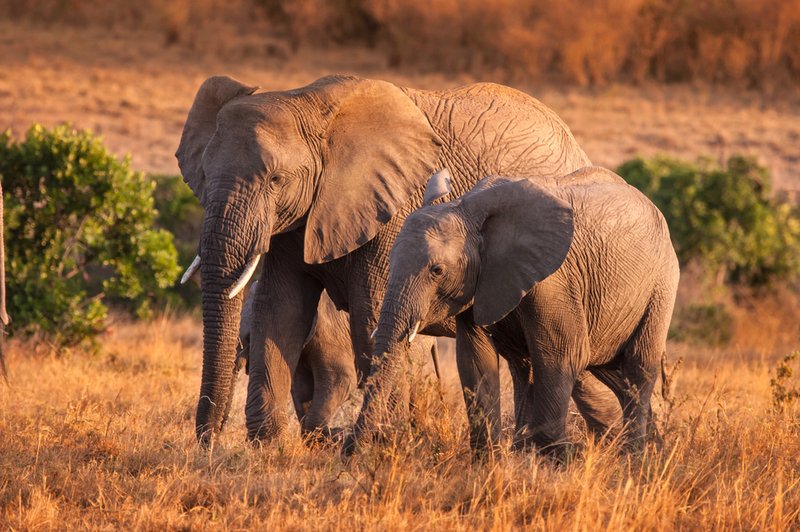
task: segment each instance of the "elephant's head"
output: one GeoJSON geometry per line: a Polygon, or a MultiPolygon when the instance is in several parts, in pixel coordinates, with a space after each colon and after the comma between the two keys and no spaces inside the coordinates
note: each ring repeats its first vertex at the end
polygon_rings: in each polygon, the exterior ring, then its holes
{"type": "Polygon", "coordinates": [[[340,77],[326,77],[304,88],[285,92],[262,93],[228,77],[213,77],[203,83],[190,110],[176,155],[185,180],[206,209],[198,255],[186,275],[199,268],[202,278],[204,334],[203,374],[196,423],[197,436],[206,444],[218,428],[229,397],[229,381],[234,360],[241,303],[240,292],[256,269],[259,257],[269,249],[271,235],[304,227],[304,258],[307,263],[320,263],[339,258],[370,241],[424,182],[437,163],[440,144],[427,119],[401,89],[386,82],[340,77]]]}

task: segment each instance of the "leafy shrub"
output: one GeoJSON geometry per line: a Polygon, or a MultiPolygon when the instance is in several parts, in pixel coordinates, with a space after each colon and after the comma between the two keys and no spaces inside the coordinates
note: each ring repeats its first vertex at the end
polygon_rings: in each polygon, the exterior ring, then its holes
{"type": "Polygon", "coordinates": [[[800,220],[796,207],[770,198],[769,173],[752,158],[733,156],[724,167],[703,158],[695,164],[665,157],[658,157],[647,160],[639,158],[626,162],[617,169],[618,173],[652,199],[665,216],[680,260],[684,264],[695,260],[719,281],[754,286],[764,285],[774,281],[795,279],[800,272],[800,220]]]}
{"type": "Polygon", "coordinates": [[[727,307],[722,304],[690,304],[684,307],[676,308],[670,328],[670,338],[676,341],[719,346],[728,344],[733,337],[734,325],[733,317],[727,307]]]}
{"type": "MultiPolygon", "coordinates": [[[[199,235],[200,235],[203,217],[203,209],[195,195],[184,182],[180,175],[158,175],[152,176],[156,183],[156,187],[154,195],[155,204],[158,214],[156,225],[172,233],[177,251],[179,264],[185,268],[190,264],[196,255],[199,235]]],[[[177,297],[170,297],[171,303],[189,308],[198,306],[200,299],[200,292],[198,284],[190,282],[184,285],[177,285],[170,289],[170,294],[177,297]]]]}
{"type": "Polygon", "coordinates": [[[118,301],[134,310],[141,316],[148,314],[151,301],[174,283],[179,270],[172,236],[168,231],[153,229],[156,213],[153,200],[154,183],[130,168],[129,159],[119,160],[107,151],[99,139],[86,132],[78,132],[64,125],[49,130],[34,124],[23,141],[15,142],[7,131],[0,138],[0,170],[4,191],[9,310],[14,319],[13,330],[27,332],[42,331],[53,336],[55,345],[66,346],[75,344],[103,330],[107,309],[103,302],[106,298],[118,301]]]}

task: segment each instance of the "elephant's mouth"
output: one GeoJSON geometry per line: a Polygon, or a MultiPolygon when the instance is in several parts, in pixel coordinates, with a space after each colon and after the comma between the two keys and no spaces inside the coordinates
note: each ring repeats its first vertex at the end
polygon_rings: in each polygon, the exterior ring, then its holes
{"type": "MultiPolygon", "coordinates": [[[[232,299],[241,292],[241,291],[247,284],[255,272],[261,258],[261,254],[255,254],[245,265],[241,274],[227,292],[228,299],[232,299]]],[[[185,284],[199,271],[201,263],[200,255],[198,254],[187,269],[181,278],[180,284],[185,284]]]]}
{"type": "MultiPolygon", "coordinates": [[[[227,292],[227,298],[232,299],[238,295],[251,279],[257,268],[262,255],[256,253],[245,265],[241,274],[227,292]]],[[[201,263],[200,255],[197,255],[185,272],[181,278],[180,284],[185,284],[199,271],[201,263]]]]}
{"type": "Polygon", "coordinates": [[[257,268],[262,255],[261,254],[257,254],[249,260],[245,265],[244,269],[239,277],[228,291],[227,295],[228,299],[232,299],[238,295],[242,291],[254,274],[257,268]]]}
{"type": "Polygon", "coordinates": [[[420,328],[421,320],[414,321],[412,326],[407,329],[404,336],[409,344],[414,340],[420,328]]]}

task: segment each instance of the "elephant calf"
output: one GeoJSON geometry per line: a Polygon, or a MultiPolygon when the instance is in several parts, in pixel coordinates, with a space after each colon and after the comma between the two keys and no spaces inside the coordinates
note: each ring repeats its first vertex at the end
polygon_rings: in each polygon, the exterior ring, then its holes
{"type": "MultiPolygon", "coordinates": [[[[460,198],[440,205],[432,203],[450,192],[445,170],[429,180],[424,206],[408,217],[391,251],[389,281],[375,334],[376,378],[375,394],[396,379],[396,357],[414,331],[455,315],[458,365],[470,364],[481,327],[488,331],[496,347],[511,360],[530,360],[534,377],[518,406],[517,447],[532,445],[550,452],[566,442],[566,421],[569,401],[582,370],[588,370],[614,391],[623,409],[626,437],[635,443],[645,436],[651,396],[665,344],[679,278],[679,266],[664,217],[646,197],[615,174],[602,168],[588,167],[548,181],[489,176],[460,198]]],[[[479,383],[461,383],[479,393],[486,393],[479,383]]],[[[369,419],[370,413],[362,411],[361,420],[369,419]]],[[[480,424],[481,419],[470,419],[471,425],[480,424]]],[[[355,438],[365,427],[357,425],[355,438]]],[[[345,450],[356,442],[348,440],[345,450]]]]}
{"type": "MultiPolygon", "coordinates": [[[[294,405],[303,434],[307,436],[314,434],[327,438],[334,434],[330,427],[333,416],[356,386],[357,380],[354,355],[351,342],[349,316],[346,312],[337,310],[327,294],[323,293],[320,299],[316,318],[304,343],[299,363],[293,378],[291,392],[294,405]]],[[[251,286],[242,309],[240,332],[241,347],[238,352],[235,373],[248,363],[250,348],[250,333],[253,322],[259,318],[254,311],[254,295],[259,281],[255,281],[251,286]]],[[[437,377],[439,370],[435,340],[425,336],[415,343],[412,355],[421,365],[431,355],[437,377]]]]}

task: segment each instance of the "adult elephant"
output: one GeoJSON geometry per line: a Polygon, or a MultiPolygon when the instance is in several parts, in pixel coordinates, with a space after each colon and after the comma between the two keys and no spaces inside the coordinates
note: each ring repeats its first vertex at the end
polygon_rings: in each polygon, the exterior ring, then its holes
{"type": "MultiPolygon", "coordinates": [[[[370,335],[376,324],[388,274],[388,254],[406,216],[421,205],[424,186],[429,176],[440,168],[450,168],[454,195],[462,195],[486,174],[520,175],[544,178],[562,175],[591,164],[565,124],[548,108],[530,96],[505,86],[484,83],[438,92],[401,88],[388,82],[331,75],[300,89],[265,93],[227,77],[212,77],[202,84],[190,110],[176,155],[185,180],[206,209],[197,258],[193,265],[201,271],[204,338],[202,379],[195,428],[201,443],[208,444],[219,427],[227,406],[236,349],[243,290],[263,254],[265,260],[254,303],[255,321],[251,334],[250,373],[246,410],[248,438],[263,439],[280,435],[287,425],[291,383],[305,338],[312,328],[320,295],[325,288],[338,309],[348,310],[359,378],[364,378],[370,367],[372,344],[370,335]]],[[[457,361],[472,420],[492,419],[487,431],[474,424],[472,443],[480,446],[499,429],[498,359],[489,337],[482,329],[474,330],[470,361],[457,361]]],[[[604,405],[593,410],[607,417],[618,413],[604,407],[615,403],[614,395],[593,382],[576,389],[578,404],[604,405]]],[[[453,321],[431,325],[423,333],[454,336],[453,321]]],[[[515,387],[529,375],[517,371],[515,387]]],[[[596,424],[605,426],[608,420],[597,416],[596,424]]]]}

